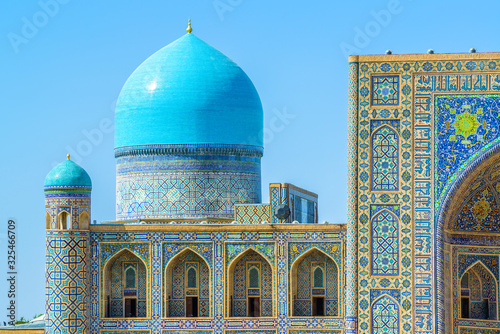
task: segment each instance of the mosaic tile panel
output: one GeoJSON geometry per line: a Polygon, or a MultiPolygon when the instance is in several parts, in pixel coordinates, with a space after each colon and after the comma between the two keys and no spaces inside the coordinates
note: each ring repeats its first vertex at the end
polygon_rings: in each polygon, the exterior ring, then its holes
{"type": "Polygon", "coordinates": [[[253,152],[246,147],[218,147],[218,143],[204,147],[196,147],[188,145],[184,147],[165,148],[145,147],[132,152],[120,153],[117,159],[117,220],[144,218],[234,218],[234,203],[261,203],[260,160],[263,151],[256,148],[253,152]]]}
{"type": "MultiPolygon", "coordinates": [[[[389,75],[387,76],[372,76],[372,106],[393,106],[399,104],[399,75],[389,75]]],[[[368,93],[363,90],[359,92],[362,96],[368,93]]]]}
{"type": "Polygon", "coordinates": [[[470,95],[441,95],[435,97],[436,137],[436,185],[437,201],[442,195],[443,189],[452,175],[476,152],[497,138],[500,133],[500,94],[488,94],[482,95],[472,94],[470,95]]]}
{"type": "Polygon", "coordinates": [[[47,317],[45,321],[46,330],[51,333],[60,334],[80,334],[85,333],[89,321],[88,304],[89,289],[88,274],[88,263],[89,231],[52,231],[48,230],[46,236],[46,311],[47,317]]]}
{"type": "Polygon", "coordinates": [[[235,213],[235,219],[238,223],[243,224],[260,224],[264,221],[270,222],[271,218],[271,205],[237,205],[234,207],[235,213]]]}
{"type": "Polygon", "coordinates": [[[276,256],[275,251],[275,243],[230,243],[225,245],[226,251],[226,264],[229,265],[236,257],[240,255],[246,250],[250,248],[256,251],[260,254],[266,258],[273,267],[275,266],[275,260],[276,256]]]}
{"type": "Polygon", "coordinates": [[[371,172],[372,186],[371,185],[372,191],[397,191],[399,188],[399,136],[395,130],[388,126],[384,125],[373,132],[372,137],[372,150],[371,154],[372,158],[372,168],[371,172]]]}
{"type": "Polygon", "coordinates": [[[475,193],[471,196],[469,200],[463,207],[453,227],[455,230],[480,232],[496,232],[500,231],[500,227],[498,223],[500,219],[500,212],[494,190],[486,186],[475,191],[475,193]]]}
{"type": "Polygon", "coordinates": [[[373,303],[372,308],[372,329],[371,333],[376,334],[399,334],[399,306],[393,299],[386,296],[383,296],[373,303]]]}
{"type": "Polygon", "coordinates": [[[383,210],[379,212],[376,216],[372,218],[372,237],[371,252],[372,256],[371,265],[372,275],[379,275],[383,276],[398,275],[399,271],[399,221],[395,215],[391,212],[383,210]]]}

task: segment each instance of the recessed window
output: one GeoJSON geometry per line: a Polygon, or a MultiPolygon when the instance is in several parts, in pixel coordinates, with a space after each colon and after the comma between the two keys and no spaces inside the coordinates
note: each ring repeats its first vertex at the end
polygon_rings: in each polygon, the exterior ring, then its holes
{"type": "Polygon", "coordinates": [[[192,267],[188,269],[187,276],[187,288],[189,288],[193,289],[197,288],[197,273],[195,268],[192,267]]]}
{"type": "Polygon", "coordinates": [[[249,272],[249,288],[259,288],[259,271],[257,268],[253,267],[252,267],[249,272]]]}
{"type": "Polygon", "coordinates": [[[125,273],[125,288],[136,288],[136,273],[134,269],[134,268],[131,267],[127,269],[125,273]]]}
{"type": "Polygon", "coordinates": [[[321,267],[317,267],[314,269],[313,278],[313,283],[314,288],[323,288],[324,286],[324,273],[322,268],[321,267]]]}

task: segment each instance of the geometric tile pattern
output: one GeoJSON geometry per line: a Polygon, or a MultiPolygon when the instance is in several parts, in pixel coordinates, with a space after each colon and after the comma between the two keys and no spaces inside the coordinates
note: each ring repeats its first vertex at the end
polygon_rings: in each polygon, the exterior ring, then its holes
{"type": "Polygon", "coordinates": [[[378,213],[372,220],[372,243],[371,247],[372,261],[371,265],[372,275],[380,275],[385,276],[394,275],[398,275],[399,269],[399,245],[398,230],[399,222],[396,216],[391,212],[384,210],[378,213]]]}
{"type": "Polygon", "coordinates": [[[235,220],[240,224],[259,224],[265,221],[270,221],[270,205],[236,205],[234,208],[235,216],[235,220]]]}
{"type": "Polygon", "coordinates": [[[46,268],[47,272],[46,281],[46,308],[47,318],[45,323],[47,332],[59,334],[81,334],[86,332],[89,317],[88,308],[89,294],[88,263],[89,231],[46,230],[47,246],[46,268]]]}
{"type": "Polygon", "coordinates": [[[395,130],[385,125],[375,130],[372,136],[372,172],[371,176],[372,180],[372,191],[397,191],[399,184],[398,180],[399,176],[399,167],[398,163],[399,147],[399,137],[395,130]]]}
{"type": "Polygon", "coordinates": [[[372,329],[371,333],[376,334],[399,334],[399,307],[396,301],[391,298],[387,296],[383,296],[372,304],[372,329]]]}
{"type": "MultiPolygon", "coordinates": [[[[399,75],[394,75],[392,76],[372,76],[372,106],[393,106],[399,104],[399,75]]],[[[360,93],[363,94],[363,92],[360,93]]]]}
{"type": "Polygon", "coordinates": [[[243,145],[233,145],[229,148],[221,144],[208,144],[192,145],[186,144],[173,147],[165,147],[159,150],[157,154],[151,154],[152,147],[144,147],[121,154],[117,159],[117,220],[145,218],[206,218],[231,219],[234,215],[234,203],[260,203],[261,195],[260,158],[263,152],[257,148],[251,149],[243,145]],[[179,150],[186,150],[185,154],[178,154],[179,150]],[[137,152],[147,152],[142,155],[137,152]]]}

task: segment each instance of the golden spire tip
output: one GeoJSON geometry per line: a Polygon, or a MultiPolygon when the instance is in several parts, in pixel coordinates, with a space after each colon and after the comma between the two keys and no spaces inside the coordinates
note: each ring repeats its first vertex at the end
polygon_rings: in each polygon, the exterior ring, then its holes
{"type": "Polygon", "coordinates": [[[187,30],[186,28],[187,33],[191,33],[192,32],[191,21],[190,16],[189,18],[188,25],[187,30]]]}
{"type": "Polygon", "coordinates": [[[70,160],[70,154],[68,152],[67,156],[67,160],[70,160]]]}

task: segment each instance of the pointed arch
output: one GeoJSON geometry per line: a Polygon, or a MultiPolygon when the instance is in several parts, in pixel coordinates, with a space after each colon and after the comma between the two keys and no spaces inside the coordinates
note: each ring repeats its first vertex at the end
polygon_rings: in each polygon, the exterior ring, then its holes
{"type": "Polygon", "coordinates": [[[68,211],[64,210],[63,210],[58,213],[57,218],[58,229],[62,230],[71,229],[71,215],[68,211]]]}
{"type": "MultiPolygon", "coordinates": [[[[308,306],[302,305],[305,301],[301,301],[297,298],[298,294],[299,276],[298,278],[299,267],[304,260],[317,254],[324,257],[329,261],[331,261],[331,268],[326,268],[322,269],[324,274],[325,292],[326,303],[328,304],[327,311],[331,309],[330,314],[325,311],[325,316],[339,317],[342,314],[340,304],[341,304],[342,288],[340,267],[332,256],[324,251],[315,246],[313,246],[296,258],[292,263],[289,276],[290,288],[289,300],[292,301],[289,305],[289,316],[293,317],[298,316],[302,317],[307,316],[312,316],[312,305],[308,306]],[[300,308],[308,307],[310,308],[306,315],[300,308]],[[330,269],[330,276],[328,275],[329,269],[330,269]]],[[[304,273],[305,281],[310,281],[307,287],[303,286],[301,290],[306,289],[311,290],[314,288],[311,280],[312,278],[312,273],[308,272],[304,273]]],[[[310,299],[312,304],[312,296],[309,296],[305,299],[310,299]]]]}
{"type": "Polygon", "coordinates": [[[101,317],[106,318],[121,318],[126,316],[126,299],[136,299],[135,306],[135,317],[144,317],[148,316],[149,312],[150,297],[148,292],[150,289],[149,268],[145,260],[128,247],[124,247],[108,258],[102,267],[101,296],[101,317]],[[133,268],[136,274],[136,284],[134,288],[130,287],[126,287],[124,280],[126,279],[126,272],[130,267],[124,268],[123,263],[137,263],[137,267],[133,268]],[[116,261],[127,255],[131,256],[129,260],[124,259],[121,267],[115,267],[116,261]]]}
{"type": "Polygon", "coordinates": [[[137,284],[136,283],[137,277],[137,273],[135,268],[133,267],[128,267],[125,271],[125,276],[124,280],[125,284],[125,288],[136,288],[137,284]]]}
{"type": "Polygon", "coordinates": [[[47,210],[46,212],[46,229],[48,230],[52,228],[51,223],[51,219],[52,221],[50,213],[47,210]]]}
{"type": "Polygon", "coordinates": [[[185,303],[188,293],[189,288],[187,286],[188,273],[190,269],[196,270],[197,288],[196,287],[198,302],[198,313],[197,317],[206,317],[210,316],[210,306],[213,297],[210,293],[212,286],[212,273],[208,262],[199,252],[188,246],[183,249],[169,259],[165,266],[163,273],[162,303],[163,307],[162,313],[164,317],[185,317],[187,312],[185,303]],[[189,256],[190,253],[194,255],[200,265],[198,269],[192,268],[188,269],[184,268],[180,276],[183,278],[177,283],[182,285],[182,293],[178,291],[181,287],[173,284],[175,267],[184,257],[189,256]],[[178,294],[183,294],[178,298],[174,298],[174,294],[178,294]]]}
{"type": "Polygon", "coordinates": [[[384,124],[373,131],[371,135],[371,191],[399,191],[399,136],[398,131],[389,125],[384,124]]]}
{"type": "MultiPolygon", "coordinates": [[[[233,305],[234,283],[234,276],[237,265],[242,260],[253,253],[258,254],[259,259],[263,264],[259,272],[261,276],[260,280],[261,282],[260,291],[267,287],[267,285],[263,285],[264,281],[263,277],[265,264],[269,267],[270,274],[271,278],[269,283],[270,285],[270,295],[274,296],[276,290],[275,285],[275,279],[273,279],[275,274],[273,265],[268,258],[254,247],[251,246],[238,254],[229,264],[226,271],[226,303],[227,317],[233,317],[234,311],[233,305]]],[[[272,298],[269,300],[264,301],[270,304],[270,310],[271,316],[275,313],[276,307],[275,300],[272,298]]],[[[246,282],[248,278],[248,276],[245,268],[244,278],[246,282]]],[[[265,313],[264,307],[262,307],[262,312],[265,313]]],[[[249,287],[247,283],[245,287],[249,287]]],[[[260,315],[264,317],[268,315],[260,315]]],[[[264,298],[260,301],[263,302],[264,298]]]]}
{"type": "Polygon", "coordinates": [[[382,295],[373,302],[371,306],[371,329],[373,333],[399,334],[399,328],[400,314],[399,303],[395,299],[388,295],[382,295]]]}
{"type": "Polygon", "coordinates": [[[395,276],[399,274],[399,219],[394,213],[386,209],[383,209],[376,214],[371,220],[371,274],[378,276],[395,276]]]}
{"type": "Polygon", "coordinates": [[[79,229],[84,230],[85,230],[89,228],[89,214],[85,211],[81,213],[79,219],[79,229]]]}
{"type": "Polygon", "coordinates": [[[462,318],[467,313],[471,319],[475,319],[496,320],[498,317],[497,313],[498,307],[498,282],[493,273],[481,260],[477,260],[467,267],[466,269],[459,278],[460,294],[460,313],[462,318]],[[465,274],[468,274],[469,284],[467,288],[462,288],[461,283],[465,274]],[[462,307],[464,307],[463,299],[466,299],[470,309],[465,313],[463,313],[462,307]],[[473,281],[479,282],[479,286],[474,286],[473,281]],[[475,276],[476,279],[471,279],[471,275],[475,276]],[[462,295],[467,291],[467,295],[462,295]],[[475,289],[476,293],[472,293],[475,289]]]}
{"type": "Polygon", "coordinates": [[[500,138],[496,139],[487,145],[479,152],[473,155],[459,167],[453,179],[446,184],[441,192],[434,195],[439,197],[440,206],[436,209],[434,222],[435,250],[435,289],[436,310],[438,319],[444,319],[448,313],[451,319],[437,323],[438,329],[438,333],[443,333],[448,330],[447,326],[453,322],[454,316],[452,315],[454,311],[450,310],[451,304],[445,303],[445,297],[449,291],[445,277],[445,263],[444,258],[445,236],[448,235],[447,226],[455,217],[460,206],[456,204],[462,203],[469,193],[470,184],[478,178],[492,166],[496,164],[500,156],[500,138]]]}
{"type": "Polygon", "coordinates": [[[324,288],[324,270],[320,267],[318,266],[314,268],[313,275],[313,287],[316,288],[324,288]]]}

